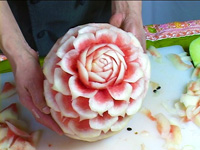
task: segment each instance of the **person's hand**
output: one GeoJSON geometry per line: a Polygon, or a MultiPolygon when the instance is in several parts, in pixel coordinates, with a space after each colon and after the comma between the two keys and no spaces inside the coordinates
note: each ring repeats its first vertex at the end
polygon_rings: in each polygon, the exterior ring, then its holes
{"type": "Polygon", "coordinates": [[[23,54],[21,55],[21,59],[16,65],[13,69],[14,74],[16,83],[16,85],[19,96],[20,101],[25,107],[31,111],[37,121],[46,126],[57,132],[58,134],[62,134],[62,131],[49,114],[51,112],[46,104],[43,94],[43,86],[44,76],[41,68],[38,61],[38,57],[36,52],[30,49],[27,54],[23,54]]]}
{"type": "Polygon", "coordinates": [[[146,50],[146,40],[144,31],[143,26],[141,12],[141,1],[112,1],[112,15],[110,19],[110,24],[111,24],[117,27],[121,28],[126,31],[129,32],[133,33],[140,42],[145,52],[146,50]]]}
{"type": "Polygon", "coordinates": [[[49,109],[46,104],[44,99],[43,92],[43,82],[44,78],[43,73],[38,61],[38,56],[36,52],[30,48],[28,44],[27,44],[21,31],[11,11],[7,1],[0,1],[0,16],[1,20],[0,25],[0,48],[7,57],[11,64],[15,79],[16,83],[16,87],[18,92],[21,103],[32,112],[37,121],[46,126],[50,128],[60,134],[63,133],[55,121],[51,118],[49,109]]]}

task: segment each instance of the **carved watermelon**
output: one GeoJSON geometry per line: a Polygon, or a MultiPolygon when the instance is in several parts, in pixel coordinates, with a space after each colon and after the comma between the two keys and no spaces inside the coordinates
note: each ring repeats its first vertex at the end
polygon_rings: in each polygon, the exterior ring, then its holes
{"type": "Polygon", "coordinates": [[[133,115],[140,109],[143,99],[147,91],[150,75],[150,63],[139,42],[133,35],[111,25],[107,24],[87,24],[70,29],[62,38],[60,38],[55,44],[45,59],[44,64],[44,73],[46,78],[44,82],[44,94],[48,105],[51,109],[51,114],[53,118],[58,124],[66,135],[73,138],[86,141],[94,141],[102,139],[117,133],[124,128],[133,115]]]}

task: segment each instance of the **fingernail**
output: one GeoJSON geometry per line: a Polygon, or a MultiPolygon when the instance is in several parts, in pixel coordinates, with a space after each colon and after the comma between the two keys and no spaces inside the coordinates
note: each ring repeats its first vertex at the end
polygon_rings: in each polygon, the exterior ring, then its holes
{"type": "Polygon", "coordinates": [[[45,114],[49,114],[50,112],[49,106],[48,108],[47,106],[42,109],[42,110],[45,114]]]}
{"type": "Polygon", "coordinates": [[[40,117],[37,112],[33,109],[32,108],[32,113],[33,113],[35,117],[39,119],[40,117]]]}

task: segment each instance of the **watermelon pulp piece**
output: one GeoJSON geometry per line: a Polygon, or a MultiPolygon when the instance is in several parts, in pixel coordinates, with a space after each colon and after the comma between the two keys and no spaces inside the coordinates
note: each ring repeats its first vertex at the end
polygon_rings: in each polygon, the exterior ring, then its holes
{"type": "Polygon", "coordinates": [[[5,82],[2,90],[0,94],[0,99],[5,99],[15,94],[16,92],[16,88],[14,84],[9,82],[5,82]]]}
{"type": "Polygon", "coordinates": [[[36,150],[36,146],[38,142],[40,135],[40,131],[36,131],[31,133],[27,132],[27,130],[23,128],[26,126],[27,126],[25,122],[20,120],[19,121],[18,110],[15,102],[1,111],[0,112],[0,149],[4,149],[21,150],[26,150],[24,149],[31,150],[36,150]]]}

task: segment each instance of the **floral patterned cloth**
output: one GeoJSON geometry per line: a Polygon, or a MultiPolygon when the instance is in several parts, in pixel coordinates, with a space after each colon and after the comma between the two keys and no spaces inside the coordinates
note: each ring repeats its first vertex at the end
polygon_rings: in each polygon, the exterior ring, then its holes
{"type": "MultiPolygon", "coordinates": [[[[189,36],[196,35],[200,35],[200,20],[192,20],[194,21],[179,22],[175,22],[164,24],[156,24],[144,26],[145,33],[146,35],[146,39],[152,41],[160,40],[168,38],[175,38],[189,36]]],[[[6,60],[8,58],[2,54],[0,54],[0,61],[6,60]]]]}
{"type": "Polygon", "coordinates": [[[0,62],[6,60],[7,59],[5,55],[1,54],[0,55],[0,62]]]}
{"type": "Polygon", "coordinates": [[[144,26],[145,31],[146,35],[146,39],[152,41],[160,40],[168,38],[175,38],[189,36],[200,34],[200,20],[195,20],[193,21],[179,22],[175,22],[164,24],[160,24],[150,25],[144,26]]]}

